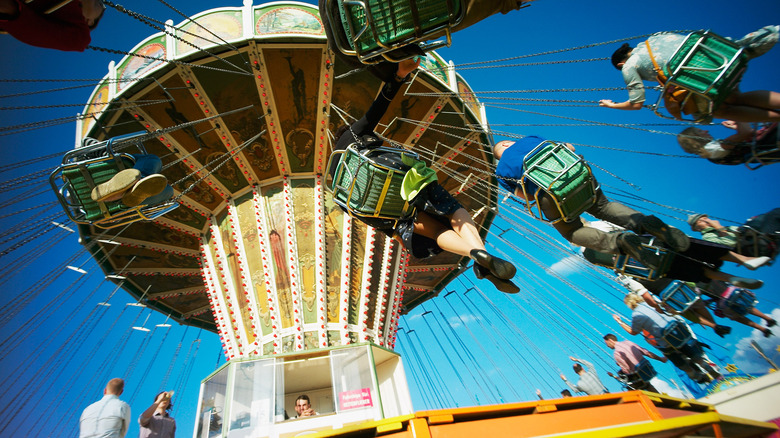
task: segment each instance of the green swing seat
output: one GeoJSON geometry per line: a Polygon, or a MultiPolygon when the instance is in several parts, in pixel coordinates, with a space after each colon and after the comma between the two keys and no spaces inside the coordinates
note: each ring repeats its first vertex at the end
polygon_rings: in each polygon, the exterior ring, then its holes
{"type": "Polygon", "coordinates": [[[554,223],[562,220],[569,222],[576,219],[595,203],[597,187],[590,168],[584,160],[569,149],[563,144],[550,141],[544,141],[525,156],[524,161],[524,172],[521,182],[524,197],[527,201],[526,205],[531,215],[539,219],[554,223]],[[561,218],[552,220],[545,218],[539,206],[539,191],[532,193],[526,193],[526,180],[533,183],[550,196],[560,213],[561,218]]]}
{"type": "Polygon", "coordinates": [[[649,107],[658,115],[665,118],[676,118],[661,111],[664,109],[663,101],[666,94],[676,89],[689,90],[688,95],[679,107],[685,108],[687,101],[694,98],[698,112],[691,114],[690,121],[699,122],[708,121],[713,111],[718,108],[729,95],[738,85],[747,67],[748,58],[743,49],[733,42],[709,31],[696,31],[688,35],[664,68],[664,74],[668,78],[656,103],[649,107]]]}
{"type": "Polygon", "coordinates": [[[449,45],[451,41],[450,29],[460,23],[465,13],[465,8],[461,0],[328,0],[328,18],[336,33],[335,43],[339,51],[347,55],[357,56],[360,61],[367,64],[379,62],[386,59],[395,63],[411,56],[401,48],[415,43],[426,51],[449,45]],[[424,43],[427,39],[437,38],[443,31],[447,42],[424,43]],[[329,2],[337,2],[336,9],[329,2]]]}
{"type": "Polygon", "coordinates": [[[412,217],[415,213],[416,208],[401,196],[401,192],[403,181],[410,167],[402,162],[402,154],[418,160],[417,154],[388,147],[382,147],[360,150],[353,144],[343,150],[333,152],[327,169],[333,169],[334,162],[336,166],[332,182],[329,188],[333,194],[334,202],[345,210],[351,216],[366,219],[385,219],[391,227],[397,221],[412,217]]]}
{"type": "Polygon", "coordinates": [[[94,187],[109,180],[120,171],[133,167],[135,160],[131,154],[114,152],[114,147],[118,144],[125,146],[135,146],[140,154],[147,154],[140,138],[147,133],[145,131],[115,138],[91,146],[81,147],[67,153],[62,160],[62,164],[50,174],[49,182],[69,218],[75,223],[93,225],[100,228],[108,229],[143,220],[152,220],[178,207],[176,202],[168,202],[156,205],[140,205],[136,207],[127,207],[119,201],[107,201],[97,202],[91,199],[91,193],[94,187]]]}

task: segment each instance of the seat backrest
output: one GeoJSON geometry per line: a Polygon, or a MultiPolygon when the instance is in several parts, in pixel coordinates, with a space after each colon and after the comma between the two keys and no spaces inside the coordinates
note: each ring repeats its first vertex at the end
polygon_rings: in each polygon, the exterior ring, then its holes
{"type": "MultiPolygon", "coordinates": [[[[561,220],[570,221],[582,214],[595,203],[597,187],[590,168],[584,160],[561,143],[549,141],[544,141],[525,156],[523,165],[524,173],[521,182],[530,181],[550,196],[561,214],[561,220]]],[[[524,192],[526,199],[530,199],[529,194],[524,192]]],[[[541,218],[542,214],[534,215],[541,218]]]]}
{"type": "Polygon", "coordinates": [[[688,343],[692,338],[692,334],[686,325],[679,321],[675,320],[668,323],[666,327],[664,327],[662,337],[670,346],[676,349],[680,349],[688,343]]]}
{"type": "Polygon", "coordinates": [[[343,208],[351,215],[366,218],[392,219],[397,220],[407,218],[414,214],[414,206],[402,197],[401,191],[404,178],[410,167],[402,162],[401,155],[408,152],[392,148],[383,147],[360,151],[355,146],[349,146],[339,157],[331,188],[335,202],[343,208]]]}
{"type": "Polygon", "coordinates": [[[713,100],[715,108],[736,87],[747,66],[747,56],[739,45],[727,39],[708,31],[698,31],[690,34],[670,59],[663,70],[671,83],[685,88],[708,97],[713,100]]]}
{"type": "Polygon", "coordinates": [[[747,315],[750,310],[756,305],[755,295],[751,291],[736,287],[726,299],[725,305],[734,312],[740,315],[747,315]]]}
{"type": "Polygon", "coordinates": [[[657,375],[657,373],[648,359],[643,357],[635,366],[634,373],[641,378],[644,382],[648,382],[657,375]]]}
{"type": "Polygon", "coordinates": [[[697,301],[699,300],[700,296],[695,290],[685,283],[679,280],[674,280],[667,285],[661,292],[660,296],[665,305],[676,311],[681,313],[684,312],[697,301]]]}
{"type": "Polygon", "coordinates": [[[393,0],[354,2],[347,4],[342,0],[329,0],[338,2],[341,21],[347,35],[354,35],[356,40],[348,36],[353,49],[360,55],[375,56],[389,49],[422,40],[445,27],[460,22],[465,10],[461,0],[393,0]]]}

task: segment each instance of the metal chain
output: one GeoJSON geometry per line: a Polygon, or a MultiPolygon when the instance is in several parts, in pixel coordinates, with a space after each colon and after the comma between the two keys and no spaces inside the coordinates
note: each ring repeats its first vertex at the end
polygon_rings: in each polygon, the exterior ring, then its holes
{"type": "MultiPolygon", "coordinates": [[[[0,136],[14,134],[47,127],[70,122],[100,114],[145,106],[155,104],[156,102],[137,105],[129,105],[118,108],[104,110],[72,116],[70,116],[42,121],[34,122],[6,127],[0,127],[0,136]]],[[[112,103],[118,103],[116,101],[112,103]]]]}
{"type": "Polygon", "coordinates": [[[626,129],[630,129],[647,132],[666,135],[677,135],[671,133],[655,130],[638,128],[620,124],[609,123],[592,121],[589,120],[571,117],[554,115],[550,114],[531,111],[514,108],[509,108],[497,106],[490,106],[495,108],[526,113],[570,120],[581,122],[588,122],[594,125],[606,126],[615,127],[625,127],[626,129]]]}
{"type": "MultiPolygon", "coordinates": [[[[84,107],[90,104],[88,103],[78,103],[74,104],[68,104],[46,105],[23,106],[9,107],[0,107],[0,110],[13,110],[36,109],[58,108],[73,107],[84,107]]],[[[171,99],[159,99],[161,100],[137,101],[149,105],[154,104],[171,102],[171,99]]],[[[104,103],[93,103],[93,105],[105,105],[107,106],[115,102],[106,102],[104,103]]]]}
{"type": "Polygon", "coordinates": [[[40,90],[18,93],[12,94],[0,95],[0,98],[4,98],[21,97],[39,94],[62,91],[71,90],[80,88],[93,87],[99,85],[99,81],[98,83],[92,83],[83,85],[79,85],[67,87],[58,88],[54,89],[40,90]]]}
{"type": "MultiPolygon", "coordinates": [[[[601,61],[606,61],[612,59],[608,57],[601,57],[597,58],[571,60],[549,61],[545,62],[523,63],[480,66],[474,66],[458,67],[458,71],[493,68],[521,67],[532,66],[546,65],[579,63],[601,61]]],[[[442,67],[431,69],[433,71],[438,71],[451,69],[449,66],[442,67]]]]}
{"type": "Polygon", "coordinates": [[[0,173],[26,166],[32,164],[36,164],[42,161],[63,156],[61,151],[56,153],[50,154],[45,156],[37,157],[29,160],[8,164],[0,167],[0,173]]]}
{"type": "MultiPolygon", "coordinates": [[[[569,102],[580,103],[592,103],[592,100],[563,99],[550,99],[532,98],[510,97],[495,97],[487,96],[482,98],[483,103],[488,100],[495,99],[524,102],[564,102],[571,103],[569,102]]],[[[511,104],[507,102],[506,104],[511,104]]]]}
{"type": "Polygon", "coordinates": [[[159,61],[196,68],[200,68],[215,71],[246,75],[252,76],[252,73],[246,72],[241,72],[203,65],[195,64],[177,60],[170,59],[166,59],[163,57],[155,57],[124,51],[99,47],[90,45],[86,48],[93,50],[108,53],[130,56],[147,59],[154,61],[159,61]]]}
{"type": "MultiPolygon", "coordinates": [[[[537,53],[533,54],[522,55],[500,59],[494,60],[459,64],[454,66],[459,69],[464,66],[478,65],[492,63],[503,62],[512,60],[558,53],[596,47],[606,45],[627,41],[635,39],[645,38],[657,34],[655,33],[647,34],[613,40],[605,42],[588,44],[586,45],[537,53]]],[[[689,33],[694,31],[692,30],[678,30],[674,31],[664,32],[665,33],[689,33]]]]}
{"type": "MultiPolygon", "coordinates": [[[[169,32],[165,29],[166,24],[163,22],[144,15],[134,11],[129,10],[120,5],[115,4],[108,0],[103,0],[103,3],[114,8],[119,11],[155,29],[160,31],[169,36],[192,47],[197,50],[208,54],[245,73],[249,73],[240,67],[239,67],[215,54],[207,51],[176,35],[169,32]],[[152,23],[156,23],[162,25],[163,27],[158,26],[152,23]]],[[[198,35],[179,29],[177,30],[197,38],[203,38],[198,35]]],[[[206,40],[211,43],[214,42],[206,40]]]]}
{"type": "MultiPolygon", "coordinates": [[[[459,93],[455,92],[449,93],[437,93],[433,92],[429,93],[406,93],[406,95],[415,96],[431,96],[436,97],[441,96],[462,98],[463,97],[472,97],[476,95],[506,93],[531,93],[554,92],[577,92],[600,91],[609,91],[626,90],[625,86],[620,87],[610,87],[588,88],[571,88],[549,89],[514,90],[475,91],[464,93],[459,93]]],[[[647,88],[661,88],[660,87],[644,87],[647,88]]]]}
{"type": "Polygon", "coordinates": [[[0,183],[0,193],[14,188],[31,181],[39,179],[40,177],[48,175],[55,168],[46,168],[30,174],[20,177],[4,181],[0,183]]]}

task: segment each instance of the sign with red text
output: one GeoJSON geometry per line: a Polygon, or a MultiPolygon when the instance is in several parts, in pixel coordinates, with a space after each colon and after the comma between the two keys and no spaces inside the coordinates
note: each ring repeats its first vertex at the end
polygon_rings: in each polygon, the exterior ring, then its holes
{"type": "Polygon", "coordinates": [[[373,406],[370,388],[368,388],[346,391],[339,393],[339,410],[346,410],[373,406]]]}

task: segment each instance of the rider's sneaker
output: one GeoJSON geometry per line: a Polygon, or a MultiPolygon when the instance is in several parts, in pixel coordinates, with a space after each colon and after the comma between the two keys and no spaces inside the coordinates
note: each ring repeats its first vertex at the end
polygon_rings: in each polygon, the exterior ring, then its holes
{"type": "Polygon", "coordinates": [[[156,195],[163,191],[167,185],[167,178],[160,174],[153,174],[138,181],[130,190],[126,192],[122,198],[122,203],[129,207],[134,207],[141,204],[148,197],[156,195]]]}
{"type": "Polygon", "coordinates": [[[120,199],[125,193],[133,187],[140,178],[141,172],[136,169],[126,169],[119,172],[107,181],[100,184],[93,188],[91,192],[91,199],[96,202],[113,201],[120,199]]]}

